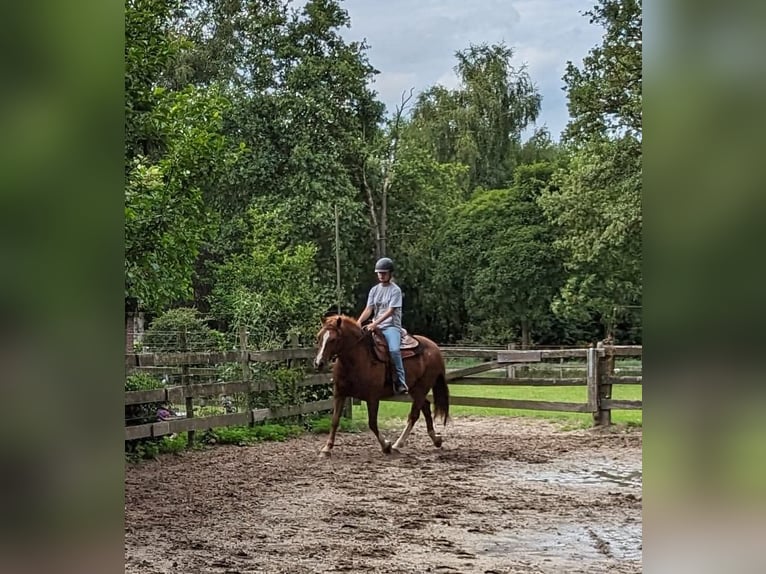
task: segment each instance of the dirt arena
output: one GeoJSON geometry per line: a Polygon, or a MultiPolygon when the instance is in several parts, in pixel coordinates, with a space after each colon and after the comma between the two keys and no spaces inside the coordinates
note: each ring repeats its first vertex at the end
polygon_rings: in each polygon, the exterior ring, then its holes
{"type": "MultiPolygon", "coordinates": [[[[443,428],[444,447],[435,449],[420,420],[401,454],[384,456],[371,433],[340,433],[331,459],[318,458],[326,435],[308,435],[281,443],[265,443],[247,447],[225,446],[165,457],[125,468],[125,573],[173,573],[193,574],[370,572],[375,573],[641,573],[642,525],[642,434],[640,430],[623,431],[563,430],[559,424],[535,419],[459,417],[443,428]]],[[[393,441],[399,430],[386,430],[385,435],[393,441]]]]}

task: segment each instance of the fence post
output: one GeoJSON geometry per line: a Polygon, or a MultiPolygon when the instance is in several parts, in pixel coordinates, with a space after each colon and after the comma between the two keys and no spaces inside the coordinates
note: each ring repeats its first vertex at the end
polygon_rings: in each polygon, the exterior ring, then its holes
{"type": "Polygon", "coordinates": [[[250,402],[252,391],[252,381],[251,372],[249,364],[248,341],[248,334],[247,327],[241,324],[238,328],[238,340],[240,352],[240,364],[243,382],[247,383],[247,401],[246,408],[251,412],[251,419],[249,422],[249,426],[254,426],[254,421],[252,418],[252,410],[250,407],[250,402]]]}
{"type": "MultiPolygon", "coordinates": [[[[559,378],[564,378],[564,370],[563,366],[564,362],[564,358],[560,356],[559,361],[559,378]]],[[[560,350],[563,350],[564,348],[563,346],[559,346],[560,350]]]]}
{"type": "MultiPolygon", "coordinates": [[[[192,398],[190,386],[191,382],[189,372],[189,367],[188,363],[182,364],[181,373],[181,381],[186,395],[185,402],[186,418],[194,418],[194,413],[193,396],[192,398]]],[[[183,331],[180,333],[181,351],[185,353],[189,350],[188,345],[188,341],[186,328],[184,327],[183,331]]],[[[192,447],[194,442],[195,434],[195,430],[189,430],[187,433],[187,447],[192,447]]]]}
{"type": "Polygon", "coordinates": [[[607,427],[611,425],[611,409],[606,409],[602,408],[602,401],[605,399],[610,399],[612,395],[612,386],[610,379],[614,365],[613,349],[606,349],[602,341],[597,344],[596,367],[597,403],[598,409],[594,421],[597,426],[603,426],[607,427]]]}
{"type": "MultiPolygon", "coordinates": [[[[506,368],[506,376],[508,379],[512,379],[516,378],[516,366],[513,364],[509,364],[506,368]]],[[[506,345],[507,350],[512,350],[516,349],[516,343],[510,343],[506,345]]]]}
{"type": "Polygon", "coordinates": [[[353,400],[350,396],[345,400],[344,407],[342,412],[342,416],[350,420],[353,418],[353,400]]]}
{"type": "Polygon", "coordinates": [[[587,399],[588,409],[592,414],[594,426],[598,424],[598,380],[597,371],[598,367],[597,356],[597,351],[592,345],[587,351],[587,399]]]}

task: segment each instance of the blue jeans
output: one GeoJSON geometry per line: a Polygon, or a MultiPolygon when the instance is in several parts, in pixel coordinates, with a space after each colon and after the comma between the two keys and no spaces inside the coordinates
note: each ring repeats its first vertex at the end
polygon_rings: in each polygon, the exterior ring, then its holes
{"type": "Polygon", "coordinates": [[[383,328],[382,332],[387,342],[392,361],[396,370],[400,386],[406,386],[405,373],[400,349],[401,343],[401,330],[397,327],[392,326],[383,328]]]}

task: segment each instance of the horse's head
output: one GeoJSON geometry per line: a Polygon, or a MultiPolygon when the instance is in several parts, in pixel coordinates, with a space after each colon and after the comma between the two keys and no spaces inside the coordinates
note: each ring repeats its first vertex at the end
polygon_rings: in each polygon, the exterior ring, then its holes
{"type": "Polygon", "coordinates": [[[322,327],[317,335],[317,345],[318,351],[313,363],[315,368],[318,370],[333,359],[338,353],[342,345],[342,333],[343,317],[339,316],[324,317],[322,327]]]}

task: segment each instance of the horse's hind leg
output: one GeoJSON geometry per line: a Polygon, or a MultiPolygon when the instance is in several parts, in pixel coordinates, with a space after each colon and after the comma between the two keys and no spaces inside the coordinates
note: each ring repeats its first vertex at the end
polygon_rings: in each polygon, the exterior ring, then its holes
{"type": "Polygon", "coordinates": [[[427,431],[432,440],[433,444],[439,449],[442,445],[443,441],[442,436],[435,432],[431,410],[430,402],[426,399],[421,409],[426,422],[427,427],[427,431]]]}
{"type": "Polygon", "coordinates": [[[377,420],[379,401],[377,400],[367,400],[368,418],[368,425],[370,429],[375,435],[381,446],[382,451],[387,454],[391,452],[391,443],[380,435],[377,420]]]}
{"type": "Polygon", "coordinates": [[[411,410],[408,416],[407,425],[393,445],[392,449],[397,451],[404,446],[406,440],[411,432],[414,425],[417,421],[420,414],[422,399],[413,398],[411,410]]]}

